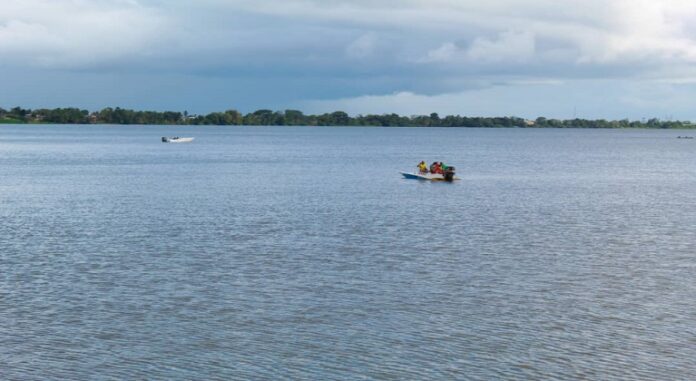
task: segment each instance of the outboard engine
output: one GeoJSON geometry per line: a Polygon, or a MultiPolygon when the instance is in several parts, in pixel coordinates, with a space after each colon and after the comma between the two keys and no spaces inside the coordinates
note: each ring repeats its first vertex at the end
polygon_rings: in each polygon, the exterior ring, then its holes
{"type": "Polygon", "coordinates": [[[168,139],[167,137],[163,137],[161,138],[162,142],[166,143],[167,141],[168,143],[168,139]]]}
{"type": "Polygon", "coordinates": [[[453,182],[454,181],[455,173],[455,167],[448,167],[447,170],[444,171],[443,174],[445,181],[449,182],[453,182]]]}

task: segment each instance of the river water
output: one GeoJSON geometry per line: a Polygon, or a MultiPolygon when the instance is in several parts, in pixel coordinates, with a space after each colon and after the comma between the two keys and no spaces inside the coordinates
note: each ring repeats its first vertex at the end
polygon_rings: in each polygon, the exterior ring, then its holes
{"type": "Polygon", "coordinates": [[[414,380],[623,379],[664,380],[696,378],[696,140],[676,139],[685,131],[603,130],[113,126],[0,126],[0,380],[210,379],[414,380]],[[461,181],[450,185],[402,179],[397,171],[414,169],[419,160],[440,160],[457,167],[461,181]],[[160,136],[196,136],[192,144],[162,144],[160,136]]]}

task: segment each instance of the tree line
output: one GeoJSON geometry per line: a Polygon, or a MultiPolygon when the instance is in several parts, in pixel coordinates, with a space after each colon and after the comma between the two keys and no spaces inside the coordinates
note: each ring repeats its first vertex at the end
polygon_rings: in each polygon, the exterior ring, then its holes
{"type": "Polygon", "coordinates": [[[206,115],[192,115],[187,112],[163,111],[141,111],[119,108],[107,108],[93,112],[76,108],[36,109],[34,110],[15,107],[8,110],[0,108],[0,123],[41,123],[64,124],[112,124],[135,125],[238,125],[261,126],[373,126],[396,127],[523,127],[551,128],[655,128],[659,129],[682,128],[696,128],[690,121],[667,121],[654,118],[646,121],[573,119],[563,120],[540,117],[534,120],[528,120],[517,117],[472,117],[456,115],[440,117],[436,112],[429,115],[402,116],[397,114],[365,115],[351,116],[342,111],[315,115],[307,115],[297,110],[274,111],[265,109],[243,114],[235,110],[229,110],[222,112],[213,112],[206,115]]]}

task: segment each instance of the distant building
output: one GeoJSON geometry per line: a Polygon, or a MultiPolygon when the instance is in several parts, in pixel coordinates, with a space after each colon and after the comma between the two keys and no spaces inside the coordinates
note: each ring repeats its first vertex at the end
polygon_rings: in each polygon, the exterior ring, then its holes
{"type": "Polygon", "coordinates": [[[524,123],[526,127],[532,127],[536,125],[536,121],[532,120],[524,120],[524,123]]]}

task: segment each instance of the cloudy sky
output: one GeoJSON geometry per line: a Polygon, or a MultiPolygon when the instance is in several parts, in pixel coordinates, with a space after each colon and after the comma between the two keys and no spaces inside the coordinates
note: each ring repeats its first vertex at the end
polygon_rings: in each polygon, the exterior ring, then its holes
{"type": "Polygon", "coordinates": [[[639,119],[652,117],[696,120],[696,0],[199,0],[0,0],[0,107],[21,106],[29,108],[75,106],[93,110],[108,106],[162,110],[187,110],[196,114],[233,108],[246,112],[261,108],[281,109],[295,108],[310,112],[343,110],[352,114],[369,113],[496,115],[639,119]]]}

